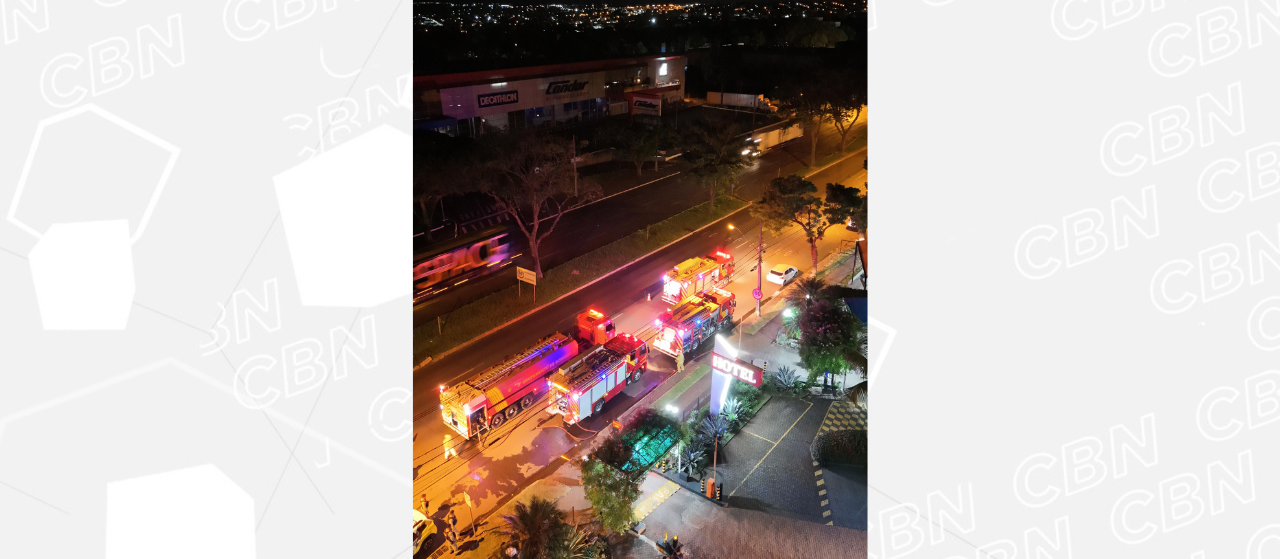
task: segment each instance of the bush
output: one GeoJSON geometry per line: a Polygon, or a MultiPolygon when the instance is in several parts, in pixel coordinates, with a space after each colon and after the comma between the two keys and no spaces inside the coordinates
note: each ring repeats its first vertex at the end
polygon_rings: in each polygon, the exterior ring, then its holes
{"type": "Polygon", "coordinates": [[[868,436],[866,430],[831,430],[819,434],[814,440],[811,446],[812,459],[822,465],[833,464],[852,464],[867,467],[868,436]]]}

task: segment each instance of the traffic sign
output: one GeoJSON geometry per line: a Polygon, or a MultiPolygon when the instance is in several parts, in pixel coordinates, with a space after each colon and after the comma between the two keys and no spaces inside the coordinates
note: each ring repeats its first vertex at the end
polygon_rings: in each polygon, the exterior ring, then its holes
{"type": "Polygon", "coordinates": [[[752,296],[757,300],[761,300],[762,298],[762,293],[761,289],[757,288],[754,288],[752,292],[752,296]]]}
{"type": "Polygon", "coordinates": [[[518,281],[524,282],[536,285],[536,275],[534,271],[522,268],[517,266],[516,269],[518,281]]]}
{"type": "Polygon", "coordinates": [[[468,493],[464,492],[463,495],[464,495],[464,499],[466,503],[469,507],[473,506],[472,504],[472,500],[468,493]]]}

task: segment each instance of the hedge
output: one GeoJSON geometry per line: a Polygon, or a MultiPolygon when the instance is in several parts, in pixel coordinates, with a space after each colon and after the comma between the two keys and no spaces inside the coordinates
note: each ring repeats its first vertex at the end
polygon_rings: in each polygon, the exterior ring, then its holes
{"type": "Polygon", "coordinates": [[[866,467],[868,443],[867,430],[832,430],[821,433],[815,438],[811,446],[812,459],[822,465],[833,464],[852,464],[866,467]]]}

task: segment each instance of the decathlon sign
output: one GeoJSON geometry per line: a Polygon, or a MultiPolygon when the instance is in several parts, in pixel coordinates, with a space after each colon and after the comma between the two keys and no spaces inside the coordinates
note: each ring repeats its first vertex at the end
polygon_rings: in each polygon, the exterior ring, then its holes
{"type": "Polygon", "coordinates": [[[478,107],[481,108],[519,103],[519,93],[516,89],[510,91],[506,91],[494,93],[481,94],[477,96],[478,107]]]}
{"type": "Polygon", "coordinates": [[[763,371],[759,368],[749,363],[733,358],[726,357],[713,352],[711,366],[713,371],[731,376],[759,388],[762,384],[763,371]]]}

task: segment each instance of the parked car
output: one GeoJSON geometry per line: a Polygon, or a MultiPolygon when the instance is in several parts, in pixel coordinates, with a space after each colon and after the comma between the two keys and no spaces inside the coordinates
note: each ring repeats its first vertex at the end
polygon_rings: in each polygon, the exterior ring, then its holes
{"type": "Polygon", "coordinates": [[[767,276],[767,280],[780,285],[784,285],[793,279],[798,275],[798,269],[794,267],[783,264],[778,264],[771,269],[767,276]]]}
{"type": "Polygon", "coordinates": [[[413,553],[417,553],[437,530],[435,523],[421,512],[413,508],[413,553]]]}

